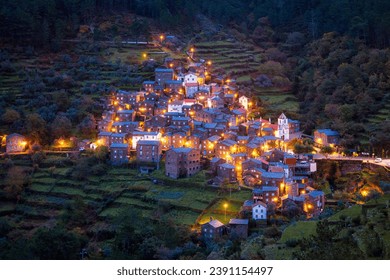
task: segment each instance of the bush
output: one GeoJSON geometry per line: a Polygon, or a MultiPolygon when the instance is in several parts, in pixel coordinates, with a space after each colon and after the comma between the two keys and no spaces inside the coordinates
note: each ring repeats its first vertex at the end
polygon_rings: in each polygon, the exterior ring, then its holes
{"type": "Polygon", "coordinates": [[[282,232],[274,225],[271,227],[269,227],[264,230],[264,236],[268,238],[280,238],[282,234],[282,232]]]}
{"type": "Polygon", "coordinates": [[[0,219],[0,237],[6,236],[9,232],[11,230],[11,226],[9,224],[7,220],[3,219],[4,218],[0,219]]]}
{"type": "Polygon", "coordinates": [[[287,247],[292,247],[290,248],[296,247],[299,243],[300,242],[296,239],[290,239],[285,242],[285,243],[287,247]]]}
{"type": "Polygon", "coordinates": [[[91,172],[93,175],[101,175],[106,173],[107,171],[107,166],[104,164],[98,164],[93,166],[92,165],[91,172]]]}

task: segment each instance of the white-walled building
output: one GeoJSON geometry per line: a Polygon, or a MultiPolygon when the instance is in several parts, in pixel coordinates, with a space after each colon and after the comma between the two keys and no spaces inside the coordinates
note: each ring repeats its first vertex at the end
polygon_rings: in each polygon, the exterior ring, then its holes
{"type": "Polygon", "coordinates": [[[161,133],[159,132],[152,132],[138,131],[134,131],[132,135],[132,149],[136,149],[138,141],[143,140],[160,141],[161,137],[161,133]]]}
{"type": "Polygon", "coordinates": [[[246,109],[244,110],[247,110],[249,109],[249,105],[250,99],[247,97],[243,95],[243,97],[242,95],[239,99],[239,103],[246,109]]]}
{"type": "Polygon", "coordinates": [[[168,112],[175,112],[182,113],[183,101],[177,100],[178,101],[174,101],[168,104],[168,112]]]}
{"type": "Polygon", "coordinates": [[[286,141],[296,138],[300,138],[301,136],[300,127],[300,123],[296,120],[292,120],[287,118],[283,112],[279,117],[278,120],[278,129],[276,134],[276,138],[277,137],[281,138],[286,141]]]}
{"type": "Polygon", "coordinates": [[[264,203],[259,201],[255,204],[253,205],[252,212],[252,218],[255,220],[267,220],[267,205],[264,203]]]}

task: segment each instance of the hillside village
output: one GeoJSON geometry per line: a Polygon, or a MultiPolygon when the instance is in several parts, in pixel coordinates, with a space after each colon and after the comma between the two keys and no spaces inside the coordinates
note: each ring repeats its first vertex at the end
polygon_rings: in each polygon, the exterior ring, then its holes
{"type": "MultiPolygon", "coordinates": [[[[112,166],[129,163],[129,158],[135,158],[141,173],[148,173],[161,167],[160,162],[165,161],[165,175],[175,179],[192,176],[204,169],[213,177],[208,183],[216,187],[233,183],[253,189],[253,198],[244,203],[242,210],[246,219],[231,219],[230,228],[235,224],[244,225],[247,233],[248,217],[260,223],[267,221],[267,209],[283,209],[291,201],[297,204],[308,217],[319,214],[323,210],[325,201],[324,193],[311,187],[310,175],[316,171],[316,163],[306,156],[298,157],[287,150],[287,141],[301,137],[300,121],[288,119],[285,114],[281,113],[276,123],[261,118],[255,119],[249,117],[253,108],[258,105],[249,97],[238,93],[235,81],[230,79],[219,82],[210,82],[212,67],[212,61],[193,60],[193,47],[188,54],[190,62],[187,67],[172,59],[165,59],[165,67],[155,68],[155,81],[144,81],[142,90],[135,92],[119,90],[113,93],[107,101],[107,107],[98,125],[99,131],[98,140],[91,145],[97,146],[102,145],[109,147],[112,166]]],[[[328,131],[319,131],[315,133],[326,145],[338,143],[338,134],[333,132],[333,138],[328,137],[328,131]]],[[[204,237],[213,237],[211,232],[224,232],[216,230],[223,224],[214,220],[206,225],[214,227],[214,231],[203,229],[204,237]]]]}

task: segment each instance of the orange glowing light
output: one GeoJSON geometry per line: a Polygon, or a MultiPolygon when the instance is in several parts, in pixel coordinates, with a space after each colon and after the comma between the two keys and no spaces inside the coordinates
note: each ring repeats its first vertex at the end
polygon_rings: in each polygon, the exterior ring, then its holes
{"type": "Polygon", "coordinates": [[[144,57],[142,58],[144,58],[148,57],[147,56],[146,52],[145,54],[144,52],[142,56],[144,57]]]}
{"type": "Polygon", "coordinates": [[[212,61],[210,60],[208,61],[207,62],[208,65],[212,65],[212,61]]]}
{"type": "Polygon", "coordinates": [[[173,63],[171,63],[168,65],[172,68],[173,67],[173,63]]]}
{"type": "Polygon", "coordinates": [[[191,53],[192,51],[192,53],[196,50],[192,47],[190,50],[191,53]]]}

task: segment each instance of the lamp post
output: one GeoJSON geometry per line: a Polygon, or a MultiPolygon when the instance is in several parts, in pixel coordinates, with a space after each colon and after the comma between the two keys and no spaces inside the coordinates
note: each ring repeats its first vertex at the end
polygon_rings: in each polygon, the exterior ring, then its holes
{"type": "Polygon", "coordinates": [[[226,219],[226,212],[228,205],[227,203],[223,203],[225,204],[223,205],[225,210],[225,221],[226,219]]]}

